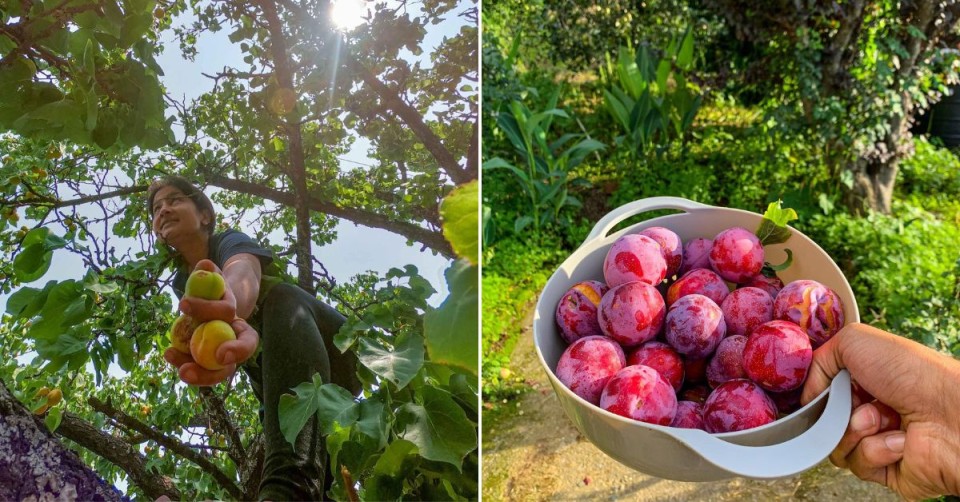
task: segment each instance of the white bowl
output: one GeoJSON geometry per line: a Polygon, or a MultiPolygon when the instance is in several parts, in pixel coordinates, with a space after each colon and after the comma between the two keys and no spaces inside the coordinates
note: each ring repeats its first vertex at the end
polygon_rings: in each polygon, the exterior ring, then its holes
{"type": "MultiPolygon", "coordinates": [[[[606,411],[580,398],[559,381],[555,374],[556,365],[567,344],[562,340],[555,322],[555,309],[563,294],[576,283],[586,280],[603,280],[602,265],[609,247],[620,236],[654,226],[666,227],[676,232],[683,241],[699,237],[711,238],[724,229],[739,226],[755,231],[762,220],[761,215],[747,211],[709,206],[676,197],[654,197],[633,202],[611,211],[598,222],[584,242],[549,279],[536,306],[533,330],[538,355],[564,411],[583,435],[607,455],[636,470],[662,478],[685,481],[710,481],[739,476],[756,479],[776,479],[794,475],[818,464],[835,448],[848,424],[851,411],[850,375],[844,370],[833,381],[831,387],[798,411],[765,426],[738,432],[711,434],[701,430],[673,428],[638,422],[606,411]],[[658,209],[677,209],[685,212],[651,219],[608,235],[609,231],[625,219],[640,213],[658,209]]],[[[859,321],[857,304],[848,282],[836,264],[818,245],[792,227],[792,236],[785,244],[764,246],[767,262],[778,264],[786,260],[785,247],[793,251],[793,265],[778,274],[785,284],[798,279],[816,280],[833,289],[842,299],[846,323],[859,321]]]]}

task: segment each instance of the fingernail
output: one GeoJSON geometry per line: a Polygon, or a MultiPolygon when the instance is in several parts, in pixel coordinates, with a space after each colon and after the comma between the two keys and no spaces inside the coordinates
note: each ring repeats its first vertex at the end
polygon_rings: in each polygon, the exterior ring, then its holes
{"type": "Polygon", "coordinates": [[[221,364],[227,365],[232,364],[235,362],[236,358],[233,352],[226,352],[222,359],[221,364]]]}
{"type": "Polygon", "coordinates": [[[904,449],[905,439],[905,433],[898,433],[896,434],[892,434],[885,437],[884,441],[888,449],[895,453],[902,453],[904,449]]]}
{"type": "Polygon", "coordinates": [[[190,305],[186,301],[182,301],[179,306],[182,313],[186,315],[190,315],[191,313],[190,305]]]}
{"type": "Polygon", "coordinates": [[[861,407],[852,415],[850,425],[852,430],[857,431],[863,431],[868,430],[876,426],[876,419],[875,415],[869,408],[861,407]]]}
{"type": "Polygon", "coordinates": [[[189,381],[195,380],[196,376],[194,372],[190,370],[187,370],[183,372],[183,379],[189,381]]]}

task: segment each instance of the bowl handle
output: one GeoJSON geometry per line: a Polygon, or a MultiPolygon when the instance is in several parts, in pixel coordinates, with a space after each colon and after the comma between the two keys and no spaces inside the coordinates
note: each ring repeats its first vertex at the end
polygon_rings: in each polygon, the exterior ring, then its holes
{"type": "Polygon", "coordinates": [[[791,476],[810,468],[822,461],[830,452],[824,453],[824,444],[834,446],[838,444],[848,424],[851,408],[850,374],[843,369],[832,381],[826,406],[820,417],[809,429],[793,439],[775,445],[756,447],[733,444],[698,430],[690,429],[675,430],[677,439],[684,441],[710,463],[739,476],[757,479],[773,479],[791,476]]]}
{"type": "Polygon", "coordinates": [[[691,212],[703,209],[710,208],[710,206],[702,204],[679,197],[659,196],[642,199],[625,204],[611,211],[598,221],[584,241],[588,242],[600,236],[605,236],[612,228],[625,219],[640,213],[660,209],[676,209],[691,212]]]}

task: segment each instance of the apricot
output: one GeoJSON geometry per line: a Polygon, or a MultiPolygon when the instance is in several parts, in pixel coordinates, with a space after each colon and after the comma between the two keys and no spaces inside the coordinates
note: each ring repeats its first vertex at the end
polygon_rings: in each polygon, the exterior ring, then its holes
{"type": "Polygon", "coordinates": [[[173,348],[185,354],[190,354],[190,340],[197,326],[192,317],[185,315],[181,315],[172,324],[168,334],[170,340],[173,348]]]}
{"type": "Polygon", "coordinates": [[[208,300],[218,300],[222,298],[225,292],[225,283],[223,277],[219,273],[203,270],[196,270],[190,274],[187,280],[185,290],[185,296],[205,299],[208,300]]]}
{"type": "Polygon", "coordinates": [[[228,323],[218,320],[214,320],[202,324],[196,328],[190,341],[190,352],[196,363],[209,370],[219,370],[225,367],[216,360],[216,352],[219,346],[223,343],[231,340],[235,340],[236,336],[232,328],[228,323]]]}

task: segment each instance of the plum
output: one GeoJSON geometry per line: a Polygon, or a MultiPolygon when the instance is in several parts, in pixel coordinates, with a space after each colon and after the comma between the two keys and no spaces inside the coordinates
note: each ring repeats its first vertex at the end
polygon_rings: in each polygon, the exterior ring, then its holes
{"type": "Polygon", "coordinates": [[[580,339],[568,346],[561,356],[557,364],[556,375],[561,382],[578,396],[595,405],[599,404],[604,387],[610,379],[626,365],[625,355],[621,347],[614,341],[604,336],[589,336],[580,339]]]}
{"type": "Polygon", "coordinates": [[[706,374],[710,387],[715,388],[727,381],[746,377],[743,367],[743,350],[748,337],[741,335],[731,335],[721,340],[706,369],[706,374]]]}
{"type": "Polygon", "coordinates": [[[768,293],[771,297],[775,299],[780,290],[784,287],[784,284],[780,278],[775,275],[771,277],[761,273],[761,274],[748,280],[747,282],[739,285],[740,288],[749,287],[755,287],[763,290],[768,293]]]}
{"type": "Polygon", "coordinates": [[[657,370],[666,381],[671,384],[675,392],[680,391],[684,378],[684,366],[682,358],[667,344],[656,341],[649,341],[638,347],[627,355],[627,365],[644,365],[657,370]]]}
{"type": "Polygon", "coordinates": [[[712,239],[700,238],[696,238],[686,242],[683,247],[683,255],[682,264],[679,273],[681,276],[694,269],[701,268],[707,269],[710,267],[709,254],[713,244],[712,239]]]}
{"type": "Polygon", "coordinates": [[[764,251],[759,239],[753,232],[741,227],[732,227],[721,232],[715,236],[710,252],[709,258],[712,269],[724,279],[736,283],[741,283],[759,275],[764,264],[764,251]]]}
{"type": "Polygon", "coordinates": [[[805,380],[812,360],[812,350],[810,340],[801,328],[792,322],[775,320],[757,327],[748,338],[743,350],[743,368],[749,378],[766,390],[773,392],[786,392],[800,387],[805,380]]]}
{"type": "Polygon", "coordinates": [[[672,422],[677,412],[677,398],[672,387],[655,369],[642,365],[626,366],[609,380],[603,390],[600,400],[600,407],[606,410],[628,418],[648,423],[669,426],[672,422]]]}
{"type": "Polygon", "coordinates": [[[774,302],[774,319],[790,321],[800,326],[810,338],[813,347],[817,348],[828,340],[841,329],[844,324],[844,315],[842,302],[836,292],[820,283],[812,280],[797,280],[786,285],[778,294],[774,302]]]}
{"type": "Polygon", "coordinates": [[[670,286],[666,295],[667,305],[669,306],[684,296],[691,294],[700,294],[706,296],[712,300],[719,306],[730,292],[730,289],[721,277],[714,272],[708,269],[695,269],[688,272],[670,286]]]}
{"type": "Polygon", "coordinates": [[[773,320],[773,298],[762,289],[751,287],[736,289],[726,297],[721,304],[728,335],[749,335],[757,326],[773,320]]]}
{"type": "Polygon", "coordinates": [[[644,235],[634,234],[629,234],[621,237],[612,244],[604,260],[603,269],[604,278],[608,286],[612,288],[630,282],[638,281],[651,285],[658,285],[666,276],[667,264],[663,257],[660,246],[656,241],[644,235]]]}
{"type": "Polygon", "coordinates": [[[712,433],[718,433],[739,431],[758,427],[775,421],[777,417],[777,409],[775,404],[762,388],[755,383],[747,379],[737,379],[725,382],[715,389],[706,400],[703,407],[703,418],[705,431],[712,433]]]}
{"type": "Polygon", "coordinates": [[[641,231],[640,234],[649,237],[658,243],[667,266],[665,277],[670,278],[679,273],[683,259],[683,243],[677,234],[671,230],[663,227],[651,227],[641,231]]]}
{"type": "Polygon", "coordinates": [[[671,424],[672,427],[704,430],[702,411],[703,407],[701,402],[689,401],[678,401],[676,414],[674,420],[671,424]]]}
{"type": "Polygon", "coordinates": [[[662,328],[666,310],[662,297],[654,287],[642,282],[630,282],[610,289],[601,299],[598,314],[599,323],[603,333],[625,347],[634,347],[655,338],[662,328]]]}
{"type": "Polygon", "coordinates": [[[693,294],[682,297],[672,305],[666,315],[665,326],[665,336],[668,344],[679,353],[692,358],[706,358],[714,351],[727,332],[721,308],[712,300],[704,295],[693,294]]]}
{"type": "Polygon", "coordinates": [[[587,336],[599,336],[603,335],[598,319],[598,306],[602,297],[610,289],[600,281],[589,280],[578,283],[565,293],[558,304],[555,317],[563,338],[568,344],[587,336]]]}

